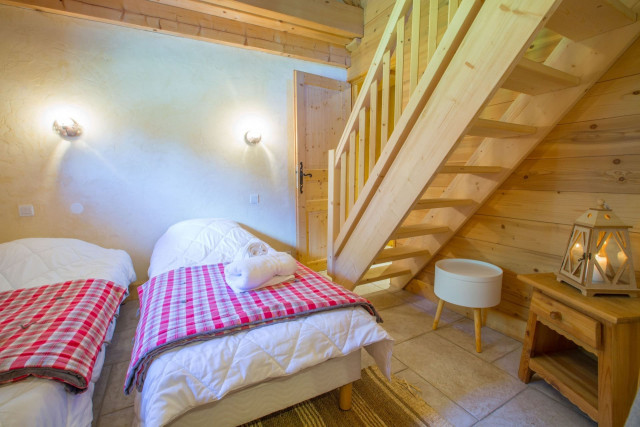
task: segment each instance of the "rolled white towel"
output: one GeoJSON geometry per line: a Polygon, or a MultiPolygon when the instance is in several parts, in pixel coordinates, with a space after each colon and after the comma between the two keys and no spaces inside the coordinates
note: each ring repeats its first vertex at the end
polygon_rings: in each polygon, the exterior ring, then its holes
{"type": "Polygon", "coordinates": [[[297,268],[297,264],[294,258],[289,254],[282,252],[274,252],[266,255],[262,255],[240,260],[234,261],[224,267],[225,277],[227,283],[235,292],[244,292],[275,284],[271,279],[277,276],[286,276],[293,275],[297,268]]]}
{"type": "Polygon", "coordinates": [[[269,245],[262,241],[256,238],[252,238],[241,248],[239,249],[234,258],[233,261],[237,261],[257,256],[267,255],[267,254],[275,252],[269,245]]]}

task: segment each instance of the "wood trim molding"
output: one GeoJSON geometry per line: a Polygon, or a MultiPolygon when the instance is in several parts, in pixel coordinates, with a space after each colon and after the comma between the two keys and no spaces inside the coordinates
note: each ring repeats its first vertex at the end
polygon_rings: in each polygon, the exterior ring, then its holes
{"type": "Polygon", "coordinates": [[[292,33],[219,17],[204,13],[145,0],[0,0],[0,4],[22,7],[84,19],[183,37],[253,50],[342,67],[350,67],[350,55],[344,46],[292,33]]]}

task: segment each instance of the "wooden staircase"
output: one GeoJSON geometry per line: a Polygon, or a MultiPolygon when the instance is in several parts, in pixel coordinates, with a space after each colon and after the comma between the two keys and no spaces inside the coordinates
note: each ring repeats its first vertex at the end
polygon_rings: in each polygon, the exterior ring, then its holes
{"type": "Polygon", "coordinates": [[[427,264],[552,129],[569,110],[640,34],[640,28],[635,11],[626,8],[620,0],[466,0],[449,2],[447,28],[439,42],[437,38],[439,1],[435,0],[397,0],[337,149],[329,154],[328,272],[335,281],[350,289],[357,285],[390,278],[395,286],[403,286],[427,264]],[[543,63],[524,58],[524,53],[544,26],[564,36],[543,63]],[[500,88],[517,92],[512,103],[498,121],[479,118],[500,88]],[[475,151],[462,162],[457,161],[457,150],[470,139],[475,141],[475,151]],[[422,32],[421,6],[429,3],[428,30],[422,32]],[[395,247],[387,247],[391,239],[396,241],[395,247]],[[428,34],[427,40],[419,40],[422,33],[428,34]]]}

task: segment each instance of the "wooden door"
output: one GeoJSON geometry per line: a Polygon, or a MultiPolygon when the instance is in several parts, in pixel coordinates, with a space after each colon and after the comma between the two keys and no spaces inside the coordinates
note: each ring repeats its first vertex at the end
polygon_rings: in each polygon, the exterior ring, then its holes
{"type": "Polygon", "coordinates": [[[349,83],[307,73],[294,71],[295,150],[297,186],[296,191],[297,242],[296,247],[300,261],[314,270],[326,270],[327,246],[327,174],[328,150],[336,148],[350,113],[351,105],[351,93],[349,83]],[[305,176],[300,175],[301,166],[305,176]]]}

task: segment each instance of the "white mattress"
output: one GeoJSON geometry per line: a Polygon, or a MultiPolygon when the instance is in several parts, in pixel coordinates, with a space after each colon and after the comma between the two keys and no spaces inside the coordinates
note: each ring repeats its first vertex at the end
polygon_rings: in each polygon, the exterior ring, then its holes
{"type": "MultiPolygon", "coordinates": [[[[345,356],[365,347],[376,360],[382,371],[389,376],[393,340],[368,312],[358,306],[315,314],[169,350],[155,359],[149,368],[142,392],[136,394],[136,414],[138,423],[147,426],[164,425],[194,407],[219,400],[229,393],[274,378],[291,375],[334,358],[345,356]]],[[[253,236],[231,221],[215,219],[198,219],[175,224],[156,242],[149,271],[150,276],[181,266],[214,263],[224,263],[232,260],[236,252],[253,236]]]]}
{"type": "MultiPolygon", "coordinates": [[[[72,239],[31,238],[0,244],[0,291],[28,288],[83,278],[99,278],[113,281],[125,288],[136,279],[131,260],[126,251],[105,249],[83,241],[72,239]]],[[[75,395],[66,392],[63,384],[50,380],[34,378],[0,386],[0,426],[53,426],[84,427],[90,425],[92,420],[92,395],[95,383],[99,378],[104,361],[105,351],[104,345],[95,364],[91,382],[87,391],[81,394],[75,395]]],[[[107,334],[107,341],[111,339],[115,326],[115,318],[107,334]]]]}

